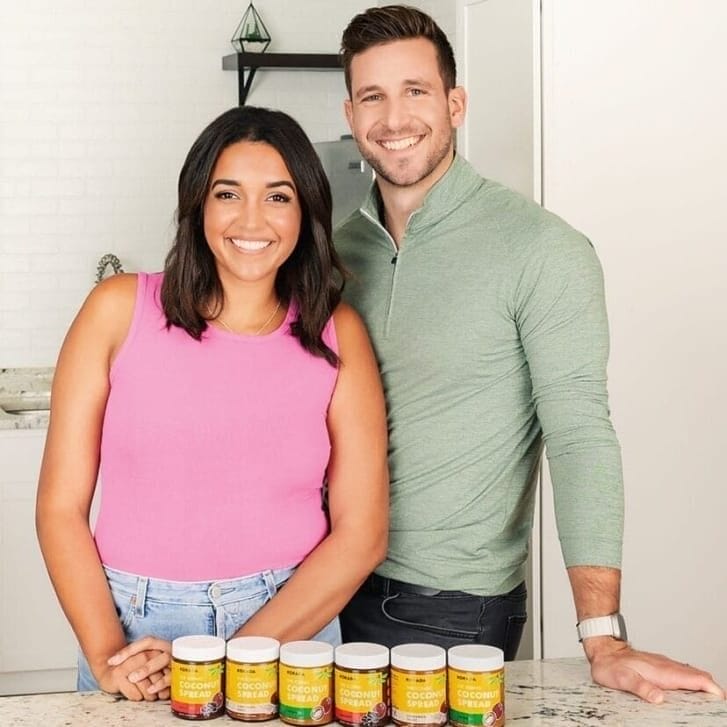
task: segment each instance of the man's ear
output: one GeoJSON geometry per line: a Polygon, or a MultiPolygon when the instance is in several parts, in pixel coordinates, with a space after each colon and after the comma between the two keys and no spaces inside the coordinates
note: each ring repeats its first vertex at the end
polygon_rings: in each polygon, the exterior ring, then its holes
{"type": "Polygon", "coordinates": [[[349,127],[353,135],[353,111],[352,102],[350,98],[346,98],[344,102],[344,113],[349,127]]]}
{"type": "Polygon", "coordinates": [[[450,89],[448,96],[448,102],[450,118],[452,128],[459,128],[464,122],[466,113],[467,101],[467,94],[465,90],[461,85],[450,89]]]}

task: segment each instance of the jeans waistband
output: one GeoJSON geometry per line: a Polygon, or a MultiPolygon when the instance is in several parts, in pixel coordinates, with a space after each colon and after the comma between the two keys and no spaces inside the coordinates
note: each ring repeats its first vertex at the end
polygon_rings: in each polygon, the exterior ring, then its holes
{"type": "Polygon", "coordinates": [[[204,605],[211,603],[215,605],[223,605],[226,601],[237,600],[247,597],[253,598],[262,592],[267,592],[271,598],[280,586],[294,573],[296,566],[264,571],[239,578],[194,582],[172,581],[147,577],[128,573],[104,566],[104,570],[112,591],[135,596],[137,608],[143,608],[144,601],[151,599],[171,604],[204,605]]]}
{"type": "MultiPolygon", "coordinates": [[[[364,585],[369,592],[379,595],[386,596],[398,593],[406,593],[415,595],[430,596],[450,596],[473,595],[463,591],[457,590],[442,590],[431,587],[417,585],[389,578],[383,577],[373,572],[368,578],[364,585]]],[[[510,595],[520,591],[525,592],[525,583],[523,582],[516,586],[507,594],[500,595],[510,595]]]]}
{"type": "Polygon", "coordinates": [[[448,591],[404,582],[389,578],[383,577],[373,572],[368,578],[366,582],[368,590],[379,595],[387,596],[396,593],[406,593],[427,596],[455,594],[462,593],[459,591],[448,591]]]}

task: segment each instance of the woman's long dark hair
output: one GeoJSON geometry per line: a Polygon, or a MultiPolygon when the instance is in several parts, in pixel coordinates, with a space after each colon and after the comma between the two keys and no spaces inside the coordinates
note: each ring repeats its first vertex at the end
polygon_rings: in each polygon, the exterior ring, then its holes
{"type": "Polygon", "coordinates": [[[161,301],[168,325],[182,327],[193,338],[200,340],[208,325],[209,310],[222,306],[223,291],[213,256],[204,234],[203,211],[214,167],[222,151],[232,144],[242,141],[266,143],[278,151],[292,176],[302,211],[300,235],[292,254],[278,270],[275,283],[277,295],[287,304],[295,300],[299,313],[290,330],[306,351],[324,358],[332,365],[337,365],[338,358],[322,339],[323,328],[340,300],[345,273],[332,244],[331,216],[332,206],[330,187],[319,159],[310,141],[298,123],[285,113],[258,107],[243,106],[230,109],[208,125],[191,147],[180,173],[178,187],[177,232],[165,262],[161,301]]]}

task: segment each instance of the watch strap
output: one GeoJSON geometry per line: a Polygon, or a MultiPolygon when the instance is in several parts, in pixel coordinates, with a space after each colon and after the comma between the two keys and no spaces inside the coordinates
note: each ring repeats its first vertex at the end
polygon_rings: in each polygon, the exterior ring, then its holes
{"type": "Polygon", "coordinates": [[[611,636],[619,640],[627,641],[627,635],[625,623],[622,614],[618,613],[606,616],[584,619],[577,624],[577,630],[579,642],[589,638],[599,636],[611,636]]]}

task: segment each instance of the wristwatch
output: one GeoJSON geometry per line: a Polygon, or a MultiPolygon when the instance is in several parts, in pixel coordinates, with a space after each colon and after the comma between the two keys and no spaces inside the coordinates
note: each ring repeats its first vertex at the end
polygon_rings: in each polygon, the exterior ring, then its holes
{"type": "Polygon", "coordinates": [[[611,615],[584,619],[576,625],[579,643],[590,637],[601,636],[611,636],[617,640],[628,641],[626,626],[622,614],[617,613],[611,615]]]}

